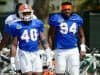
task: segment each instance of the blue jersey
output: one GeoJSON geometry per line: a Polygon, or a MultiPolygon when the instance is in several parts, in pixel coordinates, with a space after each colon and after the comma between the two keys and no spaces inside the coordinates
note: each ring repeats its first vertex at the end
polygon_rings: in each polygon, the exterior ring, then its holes
{"type": "MultiPolygon", "coordinates": [[[[11,24],[12,23],[17,22],[22,20],[15,14],[13,14],[9,15],[5,20],[5,23],[4,32],[10,35],[11,33],[11,29],[10,31],[9,27],[11,24]]],[[[37,19],[37,18],[33,13],[32,17],[33,19],[37,19]]]]}
{"type": "Polygon", "coordinates": [[[8,16],[5,20],[4,32],[8,34],[10,34],[10,32],[11,32],[9,28],[10,24],[18,21],[21,21],[21,19],[16,16],[18,15],[14,14],[12,14],[8,16]]]}
{"type": "Polygon", "coordinates": [[[55,27],[56,30],[54,40],[54,48],[57,49],[68,49],[72,48],[77,47],[78,38],[77,40],[78,37],[77,36],[78,29],[83,23],[83,19],[77,14],[74,13],[70,16],[71,17],[67,19],[65,16],[60,13],[56,13],[58,14],[52,14],[49,18],[48,22],[50,23],[48,24],[54,27],[55,27]]]}
{"type": "Polygon", "coordinates": [[[26,22],[20,21],[12,23],[9,27],[11,32],[10,33],[13,37],[17,37],[18,39],[19,44],[19,48],[26,51],[34,51],[38,50],[38,46],[39,42],[38,39],[39,41],[39,34],[44,31],[44,26],[43,22],[37,19],[32,20],[27,26],[25,23],[26,22]]]}

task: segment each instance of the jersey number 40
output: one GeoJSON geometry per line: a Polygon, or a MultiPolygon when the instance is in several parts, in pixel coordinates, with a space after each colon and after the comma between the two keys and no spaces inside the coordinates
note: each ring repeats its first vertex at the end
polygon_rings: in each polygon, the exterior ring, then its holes
{"type": "Polygon", "coordinates": [[[25,29],[21,36],[21,39],[27,41],[25,42],[29,42],[29,40],[36,41],[38,36],[37,31],[36,29],[32,29],[28,32],[27,28],[26,31],[25,29]]]}

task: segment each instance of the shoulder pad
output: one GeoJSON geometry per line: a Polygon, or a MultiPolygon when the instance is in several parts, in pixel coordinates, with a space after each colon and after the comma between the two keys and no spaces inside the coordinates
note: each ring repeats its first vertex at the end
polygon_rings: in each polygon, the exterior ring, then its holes
{"type": "Polygon", "coordinates": [[[69,19],[75,21],[80,24],[83,24],[83,20],[81,16],[77,14],[73,13],[75,14],[72,14],[71,18],[69,19]]]}

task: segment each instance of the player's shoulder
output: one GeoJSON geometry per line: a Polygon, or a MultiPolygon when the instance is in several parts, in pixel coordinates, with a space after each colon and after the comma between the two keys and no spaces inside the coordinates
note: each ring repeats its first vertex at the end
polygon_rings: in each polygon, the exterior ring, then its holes
{"type": "Polygon", "coordinates": [[[17,25],[21,25],[20,22],[22,21],[15,21],[17,22],[13,22],[9,24],[9,27],[16,27],[17,25]]]}
{"type": "Polygon", "coordinates": [[[9,29],[13,31],[16,31],[23,28],[23,26],[22,21],[16,21],[18,22],[14,22],[9,25],[9,29]]]}
{"type": "Polygon", "coordinates": [[[5,24],[9,24],[18,20],[19,19],[16,14],[12,14],[8,16],[5,20],[5,24]]]}
{"type": "Polygon", "coordinates": [[[9,18],[16,17],[16,14],[11,14],[6,18],[8,19],[9,18]]]}
{"type": "Polygon", "coordinates": [[[72,13],[72,14],[71,18],[74,19],[79,20],[83,18],[79,15],[80,14],[75,13],[72,13]]]}
{"type": "Polygon", "coordinates": [[[79,14],[75,13],[73,13],[70,19],[74,21],[79,24],[83,24],[83,19],[79,14]]]}
{"type": "Polygon", "coordinates": [[[7,17],[5,20],[5,21],[12,20],[15,16],[16,18],[16,14],[12,14],[8,16],[7,17]]]}

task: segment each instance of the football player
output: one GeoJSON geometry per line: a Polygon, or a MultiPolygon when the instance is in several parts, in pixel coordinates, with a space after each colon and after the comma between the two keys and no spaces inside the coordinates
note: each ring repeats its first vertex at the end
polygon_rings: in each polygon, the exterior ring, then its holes
{"type": "Polygon", "coordinates": [[[55,51],[56,68],[56,75],[64,75],[65,72],[70,75],[79,75],[79,66],[80,64],[79,62],[80,58],[79,60],[79,56],[78,41],[80,45],[80,52],[81,56],[84,56],[86,52],[85,45],[85,39],[84,32],[82,27],[83,23],[83,21],[82,17],[75,13],[73,13],[73,7],[72,3],[68,2],[64,2],[63,4],[62,2],[61,8],[62,12],[61,13],[57,13],[51,14],[48,20],[48,22],[50,26],[49,32],[48,35],[48,40],[50,44],[51,47],[54,47],[55,51]]]}
{"type": "MultiPolygon", "coordinates": [[[[3,39],[0,45],[0,47],[4,48],[3,47],[5,46],[8,39],[10,35],[11,30],[9,28],[10,24],[14,22],[21,21],[21,19],[19,17],[18,10],[20,5],[22,5],[22,3],[18,3],[15,10],[16,13],[14,14],[9,15],[5,20],[4,34],[3,39]]],[[[20,70],[20,66],[18,54],[18,50],[19,50],[17,46],[16,60],[16,64],[15,62],[16,66],[15,67],[18,73],[20,70]]],[[[33,19],[37,19],[37,18],[33,13],[32,17],[33,19]]]]}
{"type": "MultiPolygon", "coordinates": [[[[18,11],[17,13],[19,6],[23,3],[19,3],[17,4],[15,9],[16,13],[14,14],[9,15],[5,20],[5,24],[4,29],[3,38],[0,44],[0,49],[1,49],[7,45],[9,37],[10,38],[11,38],[9,33],[10,33],[9,25],[14,22],[20,21],[22,19],[19,18],[18,11]]],[[[11,70],[15,70],[16,68],[17,75],[19,75],[20,67],[20,65],[18,61],[19,61],[18,55],[16,53],[16,64],[15,62],[16,66],[11,70]]]]}
{"type": "Polygon", "coordinates": [[[41,42],[44,48],[45,48],[45,52],[46,52],[49,59],[50,55],[50,51],[51,51],[46,40],[45,41],[44,30],[44,25],[42,21],[38,19],[33,19],[33,12],[32,8],[28,5],[26,4],[24,4],[20,6],[18,12],[19,16],[21,20],[22,21],[18,21],[10,24],[9,29],[10,27],[11,32],[10,32],[13,38],[12,42],[11,53],[11,61],[12,67],[15,62],[15,58],[17,46],[18,43],[19,47],[19,51],[18,54],[20,62],[21,67],[20,65],[20,67],[23,75],[41,75],[42,71],[42,62],[40,58],[40,55],[38,54],[39,46],[39,40],[41,40],[41,42]]]}

